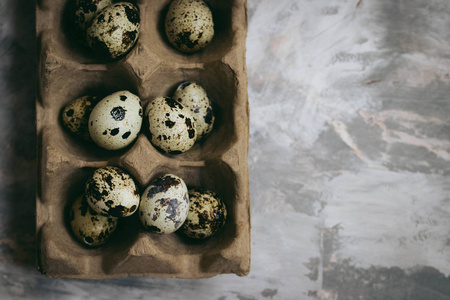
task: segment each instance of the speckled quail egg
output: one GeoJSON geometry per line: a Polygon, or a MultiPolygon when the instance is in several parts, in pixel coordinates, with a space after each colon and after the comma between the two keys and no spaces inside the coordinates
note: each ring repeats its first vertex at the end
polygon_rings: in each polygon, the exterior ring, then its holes
{"type": "Polygon", "coordinates": [[[194,118],[196,124],[195,128],[197,133],[197,140],[201,139],[208,134],[212,130],[215,118],[213,113],[212,106],[211,102],[204,88],[197,83],[188,81],[180,84],[172,97],[186,107],[190,109],[194,118]]]}
{"type": "Polygon", "coordinates": [[[65,106],[62,113],[62,121],[65,128],[70,132],[81,138],[86,141],[92,141],[89,134],[88,125],[89,117],[94,106],[98,103],[99,99],[93,96],[83,96],[72,101],[65,106]]]}
{"type": "Polygon", "coordinates": [[[100,214],[118,218],[119,217],[127,217],[133,214],[138,208],[140,199],[138,189],[134,181],[129,174],[117,167],[107,166],[95,170],[92,176],[87,180],[85,190],[86,199],[93,210],[100,214]]]}
{"type": "Polygon", "coordinates": [[[189,200],[190,198],[189,211],[187,217],[180,231],[187,236],[192,238],[201,239],[207,238],[217,233],[223,226],[225,224],[227,213],[226,207],[222,200],[212,191],[199,189],[191,189],[189,192],[189,200]]]}
{"type": "Polygon", "coordinates": [[[142,124],[143,109],[139,97],[127,91],[119,91],[108,96],[101,100],[93,109],[89,118],[89,132],[92,139],[98,146],[110,150],[116,150],[124,148],[133,142],[138,135],[142,124]]]}
{"type": "Polygon", "coordinates": [[[101,215],[91,209],[84,196],[85,195],[81,195],[74,202],[70,211],[70,225],[74,234],[81,243],[93,247],[105,244],[115,230],[117,225],[117,219],[101,215]]]}
{"type": "Polygon", "coordinates": [[[113,0],[74,0],[72,9],[73,27],[73,33],[81,42],[83,39],[86,44],[86,30],[96,15],[104,9],[109,6],[113,4],[113,0]]]}
{"type": "Polygon", "coordinates": [[[135,44],[139,36],[140,20],[139,9],[133,4],[125,2],[119,2],[106,8],[95,17],[87,30],[87,38],[89,45],[95,52],[113,59],[119,58],[129,52],[135,44]]]}
{"type": "Polygon", "coordinates": [[[206,47],[214,37],[214,24],[211,11],[205,2],[201,0],[176,0],[171,3],[165,21],[165,32],[170,43],[177,49],[183,52],[190,53],[199,51],[206,47]]]}
{"type": "Polygon", "coordinates": [[[149,129],[149,137],[152,144],[166,153],[177,154],[187,151],[193,146],[196,140],[197,136],[195,129],[195,122],[189,109],[185,108],[182,104],[171,98],[165,97],[158,97],[149,102],[146,109],[147,124],[149,129]]]}
{"type": "Polygon", "coordinates": [[[189,206],[188,190],[183,180],[177,175],[167,174],[158,178],[151,183],[144,192],[141,197],[141,201],[139,210],[139,214],[141,222],[147,230],[159,234],[168,234],[173,232],[180,228],[185,220],[188,212],[189,206]]]}

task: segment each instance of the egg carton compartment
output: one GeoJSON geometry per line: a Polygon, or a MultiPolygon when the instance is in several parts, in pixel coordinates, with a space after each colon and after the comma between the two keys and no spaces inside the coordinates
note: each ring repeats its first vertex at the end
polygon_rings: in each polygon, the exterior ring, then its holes
{"type": "Polygon", "coordinates": [[[201,188],[213,191],[224,201],[227,209],[227,220],[224,227],[219,233],[206,240],[197,240],[185,237],[177,232],[176,234],[162,235],[150,234],[148,238],[154,246],[164,253],[175,255],[184,254],[202,254],[227,249],[237,236],[237,221],[240,216],[238,216],[235,208],[239,203],[237,192],[237,177],[231,168],[226,164],[220,161],[210,161],[201,166],[175,166],[165,165],[158,168],[153,172],[152,180],[165,174],[174,174],[182,178],[189,189],[196,188],[201,188]]]}
{"type": "Polygon", "coordinates": [[[149,4],[143,14],[143,18],[146,20],[144,29],[146,34],[142,36],[142,43],[145,45],[150,45],[151,50],[161,60],[168,61],[181,64],[186,63],[202,63],[219,60],[230,51],[236,43],[236,32],[242,29],[241,25],[245,16],[245,1],[241,0],[231,0],[227,1],[213,0],[205,0],[213,15],[215,33],[212,42],[202,51],[191,54],[185,54],[175,49],[169,42],[165,33],[165,18],[171,2],[171,0],[165,0],[163,1],[156,1],[149,4]]]}
{"type": "Polygon", "coordinates": [[[78,242],[70,229],[69,216],[70,207],[76,198],[83,193],[86,181],[95,169],[88,167],[79,168],[71,166],[64,166],[49,174],[45,189],[46,193],[42,195],[47,201],[38,203],[38,214],[46,217],[42,224],[38,224],[38,261],[41,272],[51,277],[101,278],[134,275],[181,277],[207,277],[222,273],[235,273],[242,276],[248,272],[249,264],[248,247],[249,235],[248,212],[245,208],[246,204],[246,196],[236,192],[247,183],[222,161],[211,161],[202,166],[191,166],[163,165],[153,170],[152,175],[143,182],[136,180],[139,190],[143,191],[150,181],[164,174],[171,173],[184,178],[188,188],[203,188],[215,191],[224,202],[227,208],[227,221],[219,233],[207,240],[196,240],[185,237],[177,232],[169,235],[159,235],[146,231],[141,224],[137,213],[130,217],[120,219],[117,230],[105,245],[97,248],[88,248],[78,242]]]}
{"type": "MultiPolygon", "coordinates": [[[[74,0],[37,0],[38,8],[38,28],[42,29],[44,32],[49,31],[51,37],[47,42],[52,53],[61,59],[82,64],[112,64],[117,63],[92,52],[87,45],[76,40],[72,34],[70,22],[71,20],[70,12],[74,0]]],[[[129,2],[138,6],[141,12],[141,26],[146,23],[142,18],[142,13],[145,12],[146,1],[142,0],[124,0],[124,2],[129,2]]],[[[129,53],[124,56],[121,60],[125,60],[135,49],[134,47],[129,53]]],[[[142,27],[139,33],[143,33],[142,27]]],[[[113,2],[122,2],[118,0],[113,2]]]]}
{"type": "Polygon", "coordinates": [[[42,99],[46,126],[52,128],[52,141],[48,141],[62,152],[84,160],[107,160],[113,157],[123,155],[132,145],[128,146],[127,148],[115,151],[108,151],[103,149],[91,142],[87,142],[72,134],[62,126],[62,113],[65,106],[74,99],[87,95],[97,96],[101,98],[119,90],[127,90],[142,97],[139,81],[130,71],[123,67],[100,70],[73,70],[65,66],[61,66],[53,70],[47,77],[47,84],[45,88],[45,94],[42,99]]]}
{"type": "Polygon", "coordinates": [[[39,77],[37,101],[37,118],[39,157],[38,169],[40,173],[36,198],[37,262],[39,270],[47,276],[57,278],[89,278],[96,279],[132,276],[199,278],[225,273],[234,273],[240,276],[248,274],[250,266],[250,207],[247,157],[249,120],[245,56],[245,43],[247,24],[247,0],[207,0],[215,21],[215,37],[209,46],[199,53],[183,54],[172,47],[166,39],[163,24],[170,0],[155,1],[137,0],[141,15],[141,27],[140,38],[133,50],[117,62],[103,60],[77,44],[68,33],[65,23],[69,0],[37,0],[37,29],[39,56],[39,77]],[[172,173],[184,179],[189,188],[198,187],[210,189],[217,193],[227,205],[228,219],[224,227],[217,235],[202,241],[193,240],[176,233],[164,236],[155,235],[144,230],[137,214],[123,220],[109,242],[101,247],[89,249],[77,241],[67,223],[67,212],[70,205],[83,191],[86,179],[97,168],[108,165],[121,167],[134,177],[141,193],[154,178],[165,173],[172,173]],[[211,99],[216,120],[212,132],[187,152],[176,155],[169,155],[159,151],[150,143],[143,127],[137,139],[123,150],[108,151],[68,133],[62,126],[61,114],[65,105],[76,98],[89,94],[101,97],[120,90],[128,90],[141,98],[144,107],[154,97],[171,96],[179,84],[185,81],[194,81],[203,86],[211,99]]]}
{"type": "Polygon", "coordinates": [[[189,81],[194,81],[201,85],[205,90],[212,103],[213,111],[215,118],[213,129],[208,136],[197,142],[189,151],[177,155],[165,154],[169,157],[179,160],[206,160],[219,157],[229,149],[236,142],[236,131],[246,124],[237,124],[235,121],[236,115],[242,114],[241,108],[238,104],[237,93],[237,88],[238,80],[230,67],[222,62],[213,62],[190,68],[173,68],[169,66],[160,66],[144,83],[145,88],[149,89],[146,93],[150,96],[147,101],[159,96],[172,96],[177,88],[182,82],[189,81]]]}
{"type": "Polygon", "coordinates": [[[137,241],[140,225],[136,219],[122,219],[116,231],[107,244],[101,247],[93,248],[85,247],[77,241],[70,228],[69,221],[69,213],[71,205],[78,196],[84,193],[84,189],[87,178],[92,174],[95,168],[67,166],[62,167],[48,175],[45,184],[43,197],[45,202],[38,201],[37,212],[40,216],[41,224],[38,222],[38,266],[41,272],[52,277],[55,273],[59,276],[76,277],[88,274],[93,277],[103,273],[102,264],[103,258],[123,253],[127,253],[128,249],[137,241]]]}
{"type": "MultiPolygon", "coordinates": [[[[117,257],[127,257],[130,250],[137,241],[142,228],[139,220],[136,216],[127,218],[121,219],[115,232],[104,246],[93,248],[89,248],[79,243],[70,228],[69,219],[71,206],[77,197],[84,193],[85,184],[89,176],[94,172],[95,168],[70,166],[62,167],[48,175],[43,190],[48,191],[41,196],[46,199],[45,203],[38,200],[37,211],[40,216],[38,224],[38,266],[41,272],[50,277],[100,278],[106,276],[107,269],[111,267],[109,261],[117,257]]],[[[152,266],[148,266],[150,272],[157,263],[152,266]]],[[[131,269],[136,266],[130,265],[131,269]]]]}

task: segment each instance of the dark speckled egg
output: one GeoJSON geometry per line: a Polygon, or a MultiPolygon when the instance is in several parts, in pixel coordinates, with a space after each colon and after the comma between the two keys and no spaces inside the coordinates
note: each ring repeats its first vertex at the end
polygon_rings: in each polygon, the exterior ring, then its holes
{"type": "Polygon", "coordinates": [[[81,41],[85,43],[86,31],[91,22],[97,14],[107,7],[113,4],[113,0],[75,0],[73,4],[72,16],[73,20],[73,32],[76,37],[81,41]]]}
{"type": "Polygon", "coordinates": [[[188,190],[183,180],[177,175],[167,174],[158,178],[151,183],[144,192],[141,197],[141,201],[139,211],[139,215],[141,222],[146,229],[154,233],[161,234],[169,234],[180,228],[185,220],[188,212],[189,204],[188,190]]]}
{"type": "Polygon", "coordinates": [[[212,191],[196,189],[189,190],[189,196],[190,202],[188,215],[180,231],[187,236],[192,238],[201,239],[207,238],[217,233],[225,224],[227,213],[226,207],[222,200],[212,191]]]}
{"type": "Polygon", "coordinates": [[[192,148],[197,139],[197,133],[195,129],[195,122],[190,110],[172,98],[164,97],[157,97],[149,102],[146,108],[145,114],[147,122],[150,140],[153,145],[164,152],[174,154],[185,152],[192,148]]]}
{"type": "Polygon", "coordinates": [[[87,201],[92,209],[98,213],[104,215],[117,218],[130,216],[137,211],[140,199],[138,189],[134,181],[128,173],[117,167],[107,166],[95,170],[92,176],[86,181],[85,193],[87,201]]]}
{"type": "Polygon", "coordinates": [[[93,247],[105,244],[115,230],[117,225],[117,219],[101,215],[92,210],[88,204],[84,195],[80,195],[73,204],[69,215],[70,225],[74,234],[81,243],[93,247]]]}
{"type": "Polygon", "coordinates": [[[215,118],[213,112],[212,104],[204,88],[199,84],[195,82],[186,81],[180,84],[174,93],[173,98],[189,109],[191,112],[196,124],[197,140],[200,140],[207,135],[212,131],[215,118]]]}
{"type": "Polygon", "coordinates": [[[125,2],[119,2],[106,8],[102,11],[93,19],[91,24],[87,30],[87,39],[90,47],[99,54],[114,59],[122,57],[132,49],[139,37],[140,21],[139,9],[133,4],[125,2]]]}
{"type": "Polygon", "coordinates": [[[86,141],[92,141],[89,133],[88,126],[89,117],[93,108],[97,104],[99,100],[97,97],[89,96],[84,96],[74,100],[67,104],[63,110],[62,115],[62,121],[65,128],[71,133],[81,138],[86,141]]]}
{"type": "Polygon", "coordinates": [[[214,24],[212,14],[210,9],[204,1],[200,0],[176,0],[171,3],[165,21],[165,32],[170,43],[177,49],[183,52],[190,53],[199,51],[206,47],[212,40],[214,36],[214,24]]]}

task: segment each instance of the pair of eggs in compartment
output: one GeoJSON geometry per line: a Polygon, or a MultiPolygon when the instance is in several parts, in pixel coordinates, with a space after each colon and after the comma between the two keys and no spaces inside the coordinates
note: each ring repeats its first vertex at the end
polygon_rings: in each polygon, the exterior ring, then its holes
{"type": "Polygon", "coordinates": [[[169,153],[175,154],[187,151],[198,141],[202,139],[209,134],[212,130],[215,118],[214,116],[211,102],[204,88],[195,82],[184,82],[178,86],[171,99],[168,97],[160,97],[156,98],[149,103],[146,109],[146,116],[148,121],[149,137],[152,144],[163,151],[169,153]]]}
{"type": "MultiPolygon", "coordinates": [[[[141,222],[147,230],[160,234],[168,234],[180,229],[186,235],[193,238],[206,238],[218,232],[225,223],[226,215],[226,208],[223,202],[213,192],[200,190],[192,190],[188,192],[186,185],[180,177],[170,174],[166,174],[153,181],[144,192],[140,200],[139,214],[141,222]]],[[[81,242],[90,246],[98,246],[104,244],[114,232],[118,223],[117,218],[130,216],[136,211],[139,204],[139,194],[132,178],[120,169],[115,167],[104,167],[96,170],[86,183],[85,196],[78,197],[72,206],[70,214],[70,225],[75,235],[81,242]]]]}
{"type": "Polygon", "coordinates": [[[108,150],[115,150],[123,148],[129,145],[135,140],[139,133],[141,128],[143,115],[143,109],[139,97],[127,91],[119,91],[108,96],[100,100],[98,97],[88,96],[84,96],[76,99],[65,106],[62,115],[62,121],[67,130],[85,140],[86,141],[93,141],[99,146],[108,150]]]}
{"type": "Polygon", "coordinates": [[[75,0],[72,14],[73,22],[73,32],[81,41],[88,44],[92,50],[101,55],[114,59],[120,58],[131,50],[139,37],[140,21],[139,9],[131,3],[127,2],[123,2],[115,3],[111,0],[75,0]]]}
{"type": "MultiPolygon", "coordinates": [[[[211,102],[208,97],[206,92],[199,84],[192,82],[183,82],[176,90],[173,97],[178,100],[162,97],[158,97],[150,102],[146,110],[146,115],[150,141],[158,148],[168,153],[178,153],[187,151],[199,140],[211,132],[214,121],[211,102]]],[[[86,96],[76,99],[68,104],[63,110],[62,119],[64,126],[71,132],[88,141],[92,140],[101,147],[110,150],[117,150],[127,146],[138,136],[142,123],[142,107],[140,99],[128,91],[121,91],[110,95],[99,101],[97,97],[86,96]]]]}
{"type": "Polygon", "coordinates": [[[78,197],[72,206],[70,213],[70,223],[72,230],[77,238],[83,243],[90,246],[98,246],[104,244],[114,232],[117,226],[118,218],[128,217],[137,211],[140,199],[138,189],[134,181],[129,174],[116,167],[104,167],[96,170],[86,183],[84,195],[78,197]]]}
{"type": "Polygon", "coordinates": [[[179,230],[185,235],[192,238],[203,239],[211,236],[217,233],[223,226],[225,222],[227,214],[226,207],[222,200],[213,192],[201,189],[192,189],[188,191],[186,184],[180,177],[171,174],[167,174],[157,178],[151,183],[142,194],[139,210],[139,215],[142,225],[149,231],[159,234],[169,234],[179,230]]]}

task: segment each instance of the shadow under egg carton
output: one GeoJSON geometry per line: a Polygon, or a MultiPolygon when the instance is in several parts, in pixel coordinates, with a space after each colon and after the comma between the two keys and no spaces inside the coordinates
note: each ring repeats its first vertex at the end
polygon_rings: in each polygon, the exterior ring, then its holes
{"type": "Polygon", "coordinates": [[[234,273],[240,276],[248,274],[250,266],[250,206],[247,157],[249,116],[245,59],[245,42],[247,26],[247,0],[219,1],[206,1],[211,9],[215,20],[216,35],[211,44],[198,54],[184,54],[171,47],[165,37],[163,25],[164,16],[171,1],[137,1],[141,14],[141,37],[133,50],[119,61],[102,61],[70,40],[63,21],[67,8],[68,0],[40,0],[37,4],[37,29],[39,56],[39,83],[37,99],[37,127],[39,139],[39,176],[37,200],[38,269],[47,276],[58,278],[108,278],[128,276],[199,278],[225,273],[234,273]],[[184,179],[189,188],[198,187],[214,190],[224,201],[228,210],[227,222],[221,232],[206,240],[199,241],[186,238],[177,233],[161,236],[144,231],[137,215],[120,220],[119,228],[108,243],[99,248],[89,249],[80,244],[72,234],[67,222],[67,209],[77,196],[83,193],[85,181],[96,168],[108,165],[121,167],[131,174],[142,192],[153,179],[165,173],[172,173],[184,179]],[[147,139],[144,127],[134,143],[122,150],[108,151],[82,141],[71,135],[61,126],[61,112],[65,105],[75,98],[88,94],[102,97],[119,90],[128,90],[140,96],[144,106],[154,97],[171,95],[182,81],[196,81],[204,87],[212,101],[216,119],[213,131],[187,152],[177,155],[164,154],[155,149],[147,139]]]}

